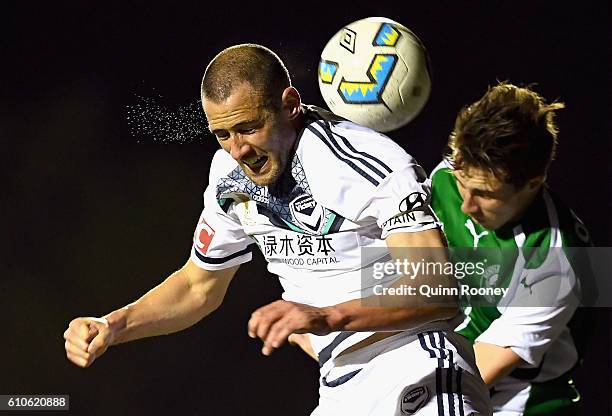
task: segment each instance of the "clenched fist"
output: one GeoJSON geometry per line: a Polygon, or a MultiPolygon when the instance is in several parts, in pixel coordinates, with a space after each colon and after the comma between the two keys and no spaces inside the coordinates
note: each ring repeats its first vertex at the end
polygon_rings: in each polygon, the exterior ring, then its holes
{"type": "Polygon", "coordinates": [[[90,366],[96,358],[103,354],[112,343],[114,338],[113,334],[109,326],[108,321],[104,318],[82,317],[71,321],[68,328],[64,333],[65,347],[67,358],[75,364],[84,368],[90,366]]]}

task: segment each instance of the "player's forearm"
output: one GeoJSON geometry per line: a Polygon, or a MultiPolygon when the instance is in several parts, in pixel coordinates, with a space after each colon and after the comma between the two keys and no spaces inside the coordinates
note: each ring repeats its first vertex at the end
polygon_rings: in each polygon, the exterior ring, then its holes
{"type": "Polygon", "coordinates": [[[372,307],[362,306],[362,300],[355,300],[328,307],[328,322],[332,331],[390,331],[410,329],[432,322],[452,318],[459,310],[450,302],[447,306],[441,307],[437,306],[407,307],[372,307]]]}
{"type": "Polygon", "coordinates": [[[509,374],[520,364],[524,362],[510,347],[501,347],[496,345],[480,342],[474,343],[474,349],[477,366],[481,374],[482,379],[489,387],[502,378],[509,374]]]}
{"type": "Polygon", "coordinates": [[[410,329],[435,321],[447,319],[456,315],[458,311],[455,294],[457,285],[455,278],[442,267],[432,267],[446,264],[448,257],[440,231],[436,228],[424,231],[411,233],[406,232],[387,235],[386,242],[393,261],[390,265],[394,265],[392,272],[401,275],[389,288],[379,284],[373,288],[374,295],[363,299],[350,301],[331,307],[329,311],[332,330],[359,331],[388,331],[410,329]],[[432,294],[422,295],[424,287],[433,289],[432,294]]]}
{"type": "Polygon", "coordinates": [[[163,282],[148,292],[136,301],[105,316],[114,335],[113,345],[133,340],[176,332],[191,326],[216,309],[221,302],[208,295],[198,288],[194,288],[188,281],[185,270],[181,269],[170,276],[163,282]]]}
{"type": "Polygon", "coordinates": [[[327,311],[329,324],[332,331],[388,331],[412,329],[431,322],[453,318],[459,312],[453,289],[457,286],[453,276],[437,275],[439,276],[420,276],[415,279],[404,275],[389,288],[396,291],[383,291],[382,286],[380,289],[384,294],[346,302],[332,306],[327,311]],[[422,285],[438,289],[439,294],[426,297],[420,294],[422,285]]]}

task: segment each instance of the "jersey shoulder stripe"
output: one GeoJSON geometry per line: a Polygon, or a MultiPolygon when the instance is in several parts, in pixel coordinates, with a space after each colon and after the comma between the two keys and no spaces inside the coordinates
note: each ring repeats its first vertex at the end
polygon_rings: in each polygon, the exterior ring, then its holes
{"type": "MultiPolygon", "coordinates": [[[[307,126],[307,129],[322,141],[336,157],[336,158],[345,163],[349,166],[356,172],[369,182],[376,186],[380,184],[379,180],[375,178],[356,163],[357,160],[341,150],[335,141],[332,136],[331,141],[328,136],[313,126],[317,125],[322,126],[317,123],[314,123],[307,126]]],[[[378,170],[373,170],[373,172],[378,173],[382,180],[385,176],[378,170]]]]}
{"type": "MultiPolygon", "coordinates": [[[[376,157],[366,152],[360,151],[356,149],[352,144],[346,137],[341,135],[337,132],[333,131],[334,130],[330,123],[325,120],[322,125],[329,137],[335,136],[339,138],[346,147],[355,154],[362,156],[365,158],[369,159],[380,166],[384,170],[385,170],[389,173],[393,172],[391,168],[386,164],[382,161],[376,157]]],[[[374,166],[370,168],[375,169],[374,166]]],[[[364,163],[368,163],[365,160],[364,163]]]]}
{"type": "Polygon", "coordinates": [[[217,265],[222,264],[228,261],[241,256],[245,254],[252,253],[253,247],[256,243],[251,243],[244,249],[223,257],[215,257],[215,258],[202,255],[198,250],[193,250],[198,259],[203,262],[209,264],[213,264],[217,265]]]}

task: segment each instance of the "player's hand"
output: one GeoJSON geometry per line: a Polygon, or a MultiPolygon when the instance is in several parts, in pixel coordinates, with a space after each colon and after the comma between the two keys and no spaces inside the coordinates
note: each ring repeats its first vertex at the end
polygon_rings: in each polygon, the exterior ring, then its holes
{"type": "Polygon", "coordinates": [[[71,321],[68,328],[64,333],[66,355],[68,359],[78,366],[85,368],[91,365],[95,359],[102,355],[113,342],[114,336],[110,328],[107,320],[103,318],[81,317],[71,321]]]}
{"type": "Polygon", "coordinates": [[[248,335],[253,338],[259,337],[264,343],[262,354],[269,355],[276,349],[283,345],[291,334],[311,333],[319,335],[325,335],[332,331],[329,324],[330,308],[319,308],[297,303],[280,300],[257,309],[252,315],[248,324],[248,335]]]}

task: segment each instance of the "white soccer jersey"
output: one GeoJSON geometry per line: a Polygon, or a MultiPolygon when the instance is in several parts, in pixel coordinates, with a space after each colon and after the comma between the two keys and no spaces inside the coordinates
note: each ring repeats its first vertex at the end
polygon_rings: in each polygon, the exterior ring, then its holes
{"type": "MultiPolygon", "coordinates": [[[[195,233],[191,259],[198,266],[208,270],[217,270],[250,261],[252,248],[257,244],[268,263],[268,270],[278,276],[284,290],[283,299],[319,307],[332,305],[363,297],[364,287],[361,270],[363,266],[388,256],[384,239],[389,233],[422,231],[438,227],[437,219],[429,207],[430,186],[424,170],[401,147],[385,136],[371,130],[337,118],[332,114],[313,107],[304,107],[306,124],[297,141],[293,158],[288,162],[290,166],[273,187],[255,186],[228,153],[220,149],[214,156],[210,171],[209,184],[204,194],[204,208],[195,233]],[[378,247],[372,259],[362,259],[362,248],[378,247]]],[[[312,343],[322,362],[373,333],[335,332],[323,337],[312,336],[312,343]]],[[[381,283],[371,281],[371,286],[381,283]]]]}

